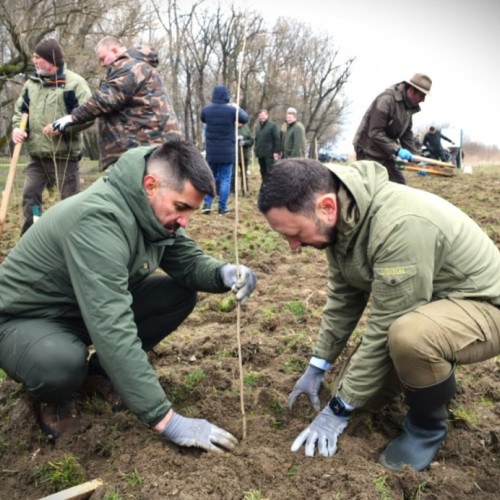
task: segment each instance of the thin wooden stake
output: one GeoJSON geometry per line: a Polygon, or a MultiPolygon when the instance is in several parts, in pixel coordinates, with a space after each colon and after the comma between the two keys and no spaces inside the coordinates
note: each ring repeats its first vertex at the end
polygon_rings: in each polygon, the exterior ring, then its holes
{"type": "MultiPolygon", "coordinates": [[[[237,301],[237,336],[238,354],[240,381],[240,402],[242,418],[242,435],[243,441],[247,436],[247,426],[244,401],[244,382],[240,331],[241,321],[241,305],[237,301]]],[[[243,43],[239,62],[236,101],[235,132],[235,162],[237,162],[239,141],[238,140],[238,124],[241,80],[243,62],[246,44],[247,22],[247,17],[245,14],[245,21],[243,43]]],[[[239,269],[239,261],[238,236],[237,232],[239,223],[239,176],[235,165],[235,212],[234,235],[234,243],[237,269],[239,269]]]]}

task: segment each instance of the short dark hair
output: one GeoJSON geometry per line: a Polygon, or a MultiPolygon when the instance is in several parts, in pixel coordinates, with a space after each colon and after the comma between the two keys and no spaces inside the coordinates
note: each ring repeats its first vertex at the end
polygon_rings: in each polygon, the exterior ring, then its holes
{"type": "Polygon", "coordinates": [[[186,181],[191,183],[195,189],[206,195],[215,196],[216,192],[214,177],[210,168],[197,147],[189,142],[181,140],[169,141],[155,149],[148,159],[146,165],[146,174],[154,175],[159,178],[160,182],[172,189],[178,192],[183,192],[186,181]]]}
{"type": "Polygon", "coordinates": [[[316,199],[318,195],[329,193],[338,193],[340,181],[328,168],[318,161],[310,159],[298,158],[292,158],[279,161],[272,166],[260,189],[258,199],[258,208],[264,215],[273,208],[286,208],[293,213],[312,214],[315,210],[316,199]]]}

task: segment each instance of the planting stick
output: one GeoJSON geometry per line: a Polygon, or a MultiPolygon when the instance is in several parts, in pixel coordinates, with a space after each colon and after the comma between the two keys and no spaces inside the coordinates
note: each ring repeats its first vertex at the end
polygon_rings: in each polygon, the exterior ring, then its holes
{"type": "MultiPolygon", "coordinates": [[[[240,387],[240,403],[242,419],[242,439],[245,440],[247,436],[247,424],[245,412],[244,395],[244,380],[241,341],[241,304],[237,300],[236,316],[237,320],[236,331],[236,335],[238,351],[239,377],[240,387]]],[[[239,56],[238,77],[236,99],[235,130],[235,162],[238,156],[238,122],[240,95],[241,80],[247,35],[247,28],[248,18],[245,12],[245,20],[243,42],[242,50],[239,56]]],[[[239,211],[239,186],[238,182],[239,178],[235,168],[235,211],[234,234],[235,256],[235,261],[239,275],[239,260],[238,237],[239,211]]]]}
{"type": "Polygon", "coordinates": [[[103,485],[103,481],[100,479],[95,479],[76,486],[63,490],[51,495],[43,497],[39,500],[82,500],[89,499],[94,492],[97,488],[103,485]]]}
{"type": "Polygon", "coordinates": [[[242,181],[242,190],[244,195],[247,196],[248,192],[247,189],[246,174],[246,170],[245,159],[243,153],[243,148],[244,147],[240,146],[240,153],[241,165],[242,173],[241,171],[242,181]]]}
{"type": "MultiPolygon", "coordinates": [[[[0,242],[7,213],[8,204],[14,180],[15,173],[22,146],[22,141],[21,143],[15,144],[12,157],[6,182],[0,207],[0,242]]],[[[23,113],[21,119],[20,127],[22,131],[26,130],[28,115],[27,113],[23,113]]]]}

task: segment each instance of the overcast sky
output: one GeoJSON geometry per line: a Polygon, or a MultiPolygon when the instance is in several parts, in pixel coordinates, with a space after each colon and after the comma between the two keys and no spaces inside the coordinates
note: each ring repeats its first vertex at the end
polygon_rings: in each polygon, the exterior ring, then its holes
{"type": "MultiPolygon", "coordinates": [[[[343,139],[338,146],[340,152],[350,153],[352,138],[364,112],[376,95],[394,83],[410,78],[416,71],[428,74],[434,80],[431,94],[421,106],[422,111],[414,116],[414,128],[420,126],[449,124],[451,128],[462,129],[465,136],[482,143],[500,146],[500,0],[494,0],[341,0],[239,0],[242,7],[260,12],[271,25],[278,15],[293,18],[320,30],[328,30],[344,58],[355,57],[350,82],[347,88],[347,96],[352,103],[343,139]]],[[[272,117],[278,122],[280,117],[272,117]]]]}

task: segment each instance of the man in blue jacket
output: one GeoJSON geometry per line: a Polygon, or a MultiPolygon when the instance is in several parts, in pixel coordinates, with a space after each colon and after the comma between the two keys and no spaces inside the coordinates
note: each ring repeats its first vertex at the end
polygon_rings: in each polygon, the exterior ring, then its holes
{"type": "MultiPolygon", "coordinates": [[[[230,99],[229,91],[225,85],[216,85],[213,90],[212,103],[203,108],[201,114],[201,120],[205,125],[206,159],[213,173],[219,188],[218,214],[223,215],[229,213],[228,200],[230,189],[231,175],[235,161],[236,133],[236,122],[246,124],[249,120],[248,114],[243,110],[229,103],[230,99]]],[[[206,195],[202,212],[210,215],[214,196],[206,195]]]]}
{"type": "MultiPolygon", "coordinates": [[[[215,184],[210,170],[196,146],[180,141],[170,141],[159,147],[145,146],[130,150],[121,157],[111,171],[83,192],[53,206],[23,237],[0,267],[0,367],[13,379],[23,384],[27,393],[39,406],[40,427],[50,438],[55,439],[73,424],[78,413],[75,396],[89,378],[107,377],[109,384],[123,400],[124,404],[146,424],[180,446],[193,446],[213,451],[233,448],[237,441],[231,434],[203,419],[185,418],[175,412],[149,362],[147,353],[180,325],[196,305],[197,291],[221,293],[232,289],[241,303],[245,302],[255,288],[257,278],[249,268],[225,263],[204,254],[184,230],[193,211],[199,209],[206,194],[215,194],[215,184]],[[88,361],[91,344],[95,352],[88,361]]],[[[100,395],[109,395],[106,384],[102,381],[100,395]]]]}

